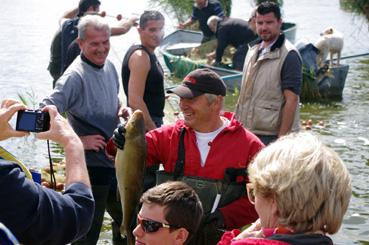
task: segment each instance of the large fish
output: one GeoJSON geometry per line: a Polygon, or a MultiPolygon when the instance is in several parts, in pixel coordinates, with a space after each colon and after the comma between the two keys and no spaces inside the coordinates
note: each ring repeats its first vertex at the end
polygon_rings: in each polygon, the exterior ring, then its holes
{"type": "Polygon", "coordinates": [[[125,144],[123,150],[117,149],[116,160],[115,158],[116,173],[123,213],[123,221],[120,228],[122,235],[127,237],[129,245],[134,244],[134,237],[133,237],[131,224],[136,215],[140,197],[143,189],[146,154],[145,128],[143,114],[140,110],[136,110],[128,121],[125,127],[126,131],[125,136],[125,144]]]}

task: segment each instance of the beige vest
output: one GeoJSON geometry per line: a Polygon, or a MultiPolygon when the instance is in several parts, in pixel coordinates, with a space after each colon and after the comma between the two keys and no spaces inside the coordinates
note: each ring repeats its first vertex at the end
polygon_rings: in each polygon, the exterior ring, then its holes
{"type": "MultiPolygon", "coordinates": [[[[285,103],[285,99],[281,87],[281,70],[286,57],[289,51],[297,49],[286,39],[281,47],[273,50],[262,55],[257,58],[257,54],[260,44],[255,45],[248,53],[245,62],[241,88],[236,110],[237,119],[242,122],[244,126],[256,134],[265,135],[278,135],[281,122],[282,109],[285,103]]],[[[297,106],[293,124],[292,131],[299,130],[299,106],[297,106]]]]}

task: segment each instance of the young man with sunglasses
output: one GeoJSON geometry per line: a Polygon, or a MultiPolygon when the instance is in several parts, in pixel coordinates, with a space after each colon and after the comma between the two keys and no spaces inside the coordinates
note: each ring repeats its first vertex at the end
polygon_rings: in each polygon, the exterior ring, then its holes
{"type": "Polygon", "coordinates": [[[144,244],[157,245],[155,244],[178,245],[185,244],[186,241],[190,240],[192,236],[196,231],[199,226],[203,212],[202,206],[199,198],[195,191],[185,183],[177,181],[173,181],[171,182],[166,182],[150,189],[143,194],[141,198],[142,206],[138,216],[138,224],[133,232],[136,240],[136,244],[144,244]]]}

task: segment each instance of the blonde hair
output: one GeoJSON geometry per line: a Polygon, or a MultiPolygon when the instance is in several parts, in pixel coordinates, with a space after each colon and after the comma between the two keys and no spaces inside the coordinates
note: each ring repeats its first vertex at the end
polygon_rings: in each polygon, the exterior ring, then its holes
{"type": "Polygon", "coordinates": [[[255,187],[255,193],[265,197],[275,196],[278,209],[278,223],[283,226],[291,228],[296,232],[308,232],[321,231],[333,234],[337,232],[341,225],[343,217],[347,209],[351,195],[351,179],[347,170],[344,164],[336,152],[326,146],[315,136],[309,133],[295,133],[281,138],[262,150],[257,156],[249,168],[249,175],[250,181],[255,187]]]}

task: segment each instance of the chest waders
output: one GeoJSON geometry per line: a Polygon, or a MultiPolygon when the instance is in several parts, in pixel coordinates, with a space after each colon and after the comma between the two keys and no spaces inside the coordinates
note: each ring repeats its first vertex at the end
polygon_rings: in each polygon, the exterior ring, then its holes
{"type": "Polygon", "coordinates": [[[184,140],[185,128],[181,128],[180,137],[178,148],[178,157],[176,163],[175,169],[173,173],[168,173],[163,170],[156,171],[156,184],[160,184],[172,180],[183,181],[194,189],[198,195],[203,205],[204,215],[214,212],[216,208],[221,208],[240,198],[241,196],[246,194],[245,182],[236,182],[237,177],[242,177],[246,181],[246,168],[226,168],[224,174],[223,180],[217,180],[194,176],[184,176],[185,153],[184,140]]]}

